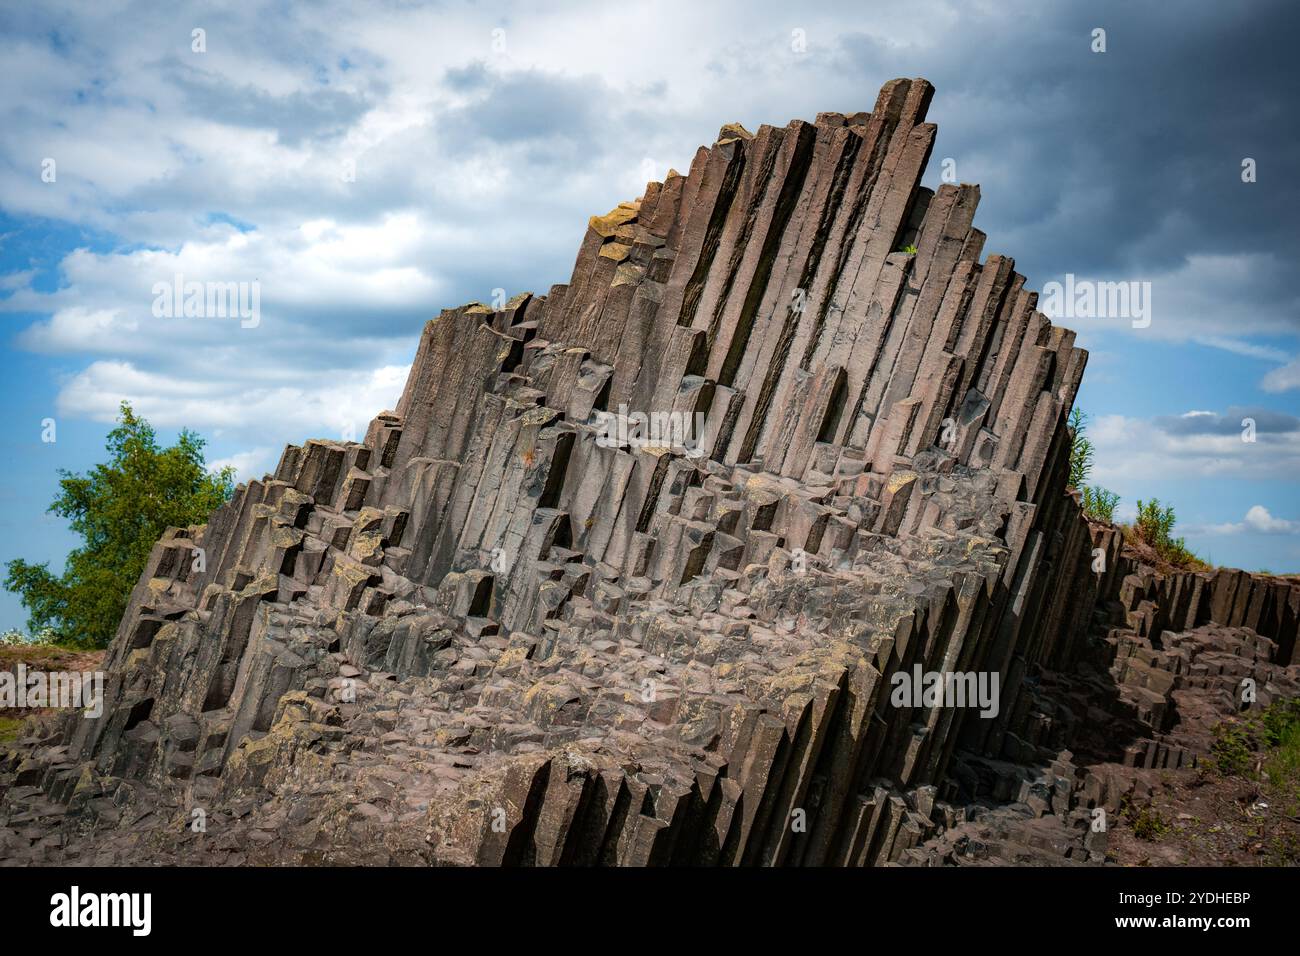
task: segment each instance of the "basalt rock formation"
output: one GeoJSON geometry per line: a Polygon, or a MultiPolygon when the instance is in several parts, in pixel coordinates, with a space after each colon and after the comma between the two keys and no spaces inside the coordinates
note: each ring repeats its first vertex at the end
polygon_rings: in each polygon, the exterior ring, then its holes
{"type": "Polygon", "coordinates": [[[428,323],[397,410],[378,414],[361,442],[312,441],[286,449],[274,475],[247,484],[202,527],[172,530],[156,545],[108,655],[105,715],[39,722],[0,761],[0,856],[10,861],[344,862],[470,864],[843,864],[963,862],[1024,822],[1056,825],[1034,852],[1093,862],[1105,854],[1081,820],[1139,786],[1141,769],[1190,765],[1205,746],[1195,729],[1177,734],[1181,692],[1235,713],[1239,677],[1256,677],[1260,700],[1293,693],[1298,586],[1238,572],[1160,577],[1125,560],[1118,530],[1088,524],[1066,486],[1071,437],[1065,421],[1087,361],[1072,332],[1051,326],[1008,257],[981,258],[984,235],[973,226],[978,186],[919,186],[936,131],[923,120],[933,89],[923,79],[888,82],[870,113],[828,114],[751,134],[733,123],[680,174],[590,222],[569,282],[494,309],[474,303],[428,323]],[[893,677],[916,670],[997,675],[996,711],[892,697],[893,677]],[[643,440],[614,424],[634,415],[702,423],[689,442],[643,440]]]}

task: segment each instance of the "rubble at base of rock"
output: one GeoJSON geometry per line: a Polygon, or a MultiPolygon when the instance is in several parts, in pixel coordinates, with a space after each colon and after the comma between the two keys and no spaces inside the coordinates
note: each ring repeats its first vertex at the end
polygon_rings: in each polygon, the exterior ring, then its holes
{"type": "Polygon", "coordinates": [[[44,718],[0,756],[0,860],[6,863],[826,865],[1103,862],[1106,836],[1090,829],[1091,811],[1139,794],[1151,770],[1193,766],[1208,750],[1212,722],[1238,712],[1242,678],[1255,679],[1258,706],[1298,692],[1295,654],[1300,582],[1228,571],[1160,576],[1124,557],[1118,530],[1089,524],[1066,486],[1070,438],[1065,422],[1087,360],[1070,331],[1051,326],[1009,258],[982,255],[975,186],[920,187],[936,128],[923,121],[932,89],[923,79],[887,83],[870,113],[828,114],[751,134],[733,123],[680,174],[590,222],[569,283],[492,308],[471,303],[427,325],[398,408],[374,418],[362,443],[315,441],[286,449],[274,475],[242,486],[205,526],[171,530],[155,547],[108,654],[104,716],[44,718]],[[890,680],[919,666],[928,671],[994,672],[1001,678],[996,717],[967,708],[893,706],[890,680]],[[608,418],[623,409],[703,420],[697,450],[608,441],[608,418]]]}

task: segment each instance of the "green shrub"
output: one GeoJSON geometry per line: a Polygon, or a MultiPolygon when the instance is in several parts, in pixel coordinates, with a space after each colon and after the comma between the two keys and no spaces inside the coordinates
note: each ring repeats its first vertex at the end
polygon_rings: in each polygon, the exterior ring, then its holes
{"type": "Polygon", "coordinates": [[[1138,513],[1134,526],[1140,538],[1149,545],[1157,549],[1169,543],[1176,518],[1173,506],[1161,507],[1158,499],[1153,499],[1148,502],[1138,499],[1137,504],[1138,513]]]}
{"type": "Polygon", "coordinates": [[[1154,498],[1147,502],[1137,499],[1138,512],[1136,520],[1130,529],[1138,539],[1154,550],[1160,559],[1178,569],[1189,570],[1203,569],[1210,566],[1190,550],[1182,537],[1174,538],[1172,532],[1176,519],[1173,506],[1161,506],[1159,500],[1154,498]]]}
{"type": "Polygon", "coordinates": [[[1213,732],[1214,740],[1211,746],[1211,764],[1223,776],[1244,775],[1250,768],[1254,747],[1248,725],[1223,723],[1216,726],[1213,732]]]}
{"type": "Polygon", "coordinates": [[[1083,507],[1084,513],[1090,518],[1094,520],[1113,524],[1115,510],[1120,500],[1119,495],[1099,486],[1086,486],[1082,489],[1083,507]]]}
{"type": "Polygon", "coordinates": [[[1146,805],[1130,816],[1135,835],[1140,839],[1150,841],[1156,840],[1169,831],[1169,824],[1159,812],[1152,805],[1146,805]]]}

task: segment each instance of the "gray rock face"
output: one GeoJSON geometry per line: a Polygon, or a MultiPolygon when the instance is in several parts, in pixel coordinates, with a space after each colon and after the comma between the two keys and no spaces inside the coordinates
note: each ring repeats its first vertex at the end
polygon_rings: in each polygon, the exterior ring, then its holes
{"type": "Polygon", "coordinates": [[[975,186],[919,187],[936,129],[923,121],[932,87],[922,79],[886,83],[872,111],[748,131],[732,123],[679,174],[590,222],[569,283],[492,308],[473,303],[427,324],[398,409],[377,415],[361,443],[313,441],[286,449],[274,475],[241,487],[206,526],[172,530],[156,545],[109,652],[105,715],[39,724],[0,760],[0,856],[10,861],[526,864],[860,864],[953,861],[942,835],[967,825],[967,804],[987,797],[1066,816],[1102,796],[1062,750],[1082,721],[1067,695],[1133,706],[1132,761],[1191,760],[1165,733],[1161,701],[1183,673],[1146,653],[1164,628],[1187,629],[1188,655],[1208,621],[1250,629],[1232,644],[1272,694],[1287,691],[1299,589],[1244,576],[1159,578],[1125,563],[1117,530],[1090,527],[1065,489],[1070,438],[1065,422],[1087,360],[1070,331],[1051,326],[1009,258],[982,255],[975,186]],[[915,670],[996,677],[996,713],[892,693],[915,670]]]}

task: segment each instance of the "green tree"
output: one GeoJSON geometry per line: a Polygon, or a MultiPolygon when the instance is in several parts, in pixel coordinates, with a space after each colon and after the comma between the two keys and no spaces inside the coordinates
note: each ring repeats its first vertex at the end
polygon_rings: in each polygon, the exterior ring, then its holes
{"type": "Polygon", "coordinates": [[[160,449],[153,427],[123,402],[116,427],[108,433],[106,448],[110,459],[83,475],[60,470],[60,493],[47,510],[66,518],[84,543],[69,554],[63,575],[57,578],[45,564],[35,565],[18,558],[7,563],[6,589],[18,593],[30,616],[30,629],[51,628],[65,644],[104,647],[111,639],[154,543],[167,527],[201,523],[232,495],[234,472],[230,467],[211,473],[205,463],[203,438],[184,429],[173,446],[160,449]]]}

